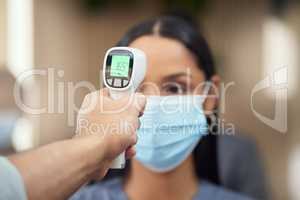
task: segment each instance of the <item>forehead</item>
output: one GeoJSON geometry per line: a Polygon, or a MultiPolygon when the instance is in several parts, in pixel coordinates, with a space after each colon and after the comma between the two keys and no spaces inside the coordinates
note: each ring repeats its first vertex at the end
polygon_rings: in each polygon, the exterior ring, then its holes
{"type": "Polygon", "coordinates": [[[144,51],[147,56],[148,64],[147,72],[146,77],[147,78],[155,76],[157,78],[169,75],[173,73],[187,72],[187,70],[190,70],[192,74],[195,73],[203,73],[199,69],[197,65],[196,61],[192,53],[182,44],[178,41],[173,39],[162,37],[160,36],[152,35],[150,36],[144,36],[137,39],[131,43],[130,47],[138,48],[144,51]]]}

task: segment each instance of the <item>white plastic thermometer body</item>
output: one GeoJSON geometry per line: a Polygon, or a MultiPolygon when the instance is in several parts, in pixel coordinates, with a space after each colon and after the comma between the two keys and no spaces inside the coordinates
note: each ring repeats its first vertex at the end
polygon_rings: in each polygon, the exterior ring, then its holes
{"type": "MultiPolygon", "coordinates": [[[[129,95],[135,92],[138,87],[143,80],[145,76],[147,65],[146,57],[143,51],[134,48],[124,47],[113,47],[107,51],[104,59],[103,72],[103,78],[105,86],[109,89],[110,95],[112,99],[118,99],[125,95],[129,95]]],[[[125,152],[122,152],[113,162],[111,169],[121,169],[125,167],[125,152]]]]}

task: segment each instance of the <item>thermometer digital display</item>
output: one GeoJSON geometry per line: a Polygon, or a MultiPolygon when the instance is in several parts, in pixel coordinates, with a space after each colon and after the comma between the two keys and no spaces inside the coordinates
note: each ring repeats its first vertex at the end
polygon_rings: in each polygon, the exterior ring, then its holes
{"type": "Polygon", "coordinates": [[[113,57],[112,55],[111,70],[110,75],[113,77],[121,77],[125,78],[127,77],[129,73],[130,63],[130,56],[114,55],[113,57]]]}

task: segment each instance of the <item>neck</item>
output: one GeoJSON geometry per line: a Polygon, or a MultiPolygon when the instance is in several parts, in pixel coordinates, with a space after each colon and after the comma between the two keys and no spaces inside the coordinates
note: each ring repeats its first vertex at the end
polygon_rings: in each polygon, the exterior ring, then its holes
{"type": "Polygon", "coordinates": [[[161,200],[169,199],[176,200],[188,200],[192,199],[195,194],[198,190],[199,181],[194,171],[194,168],[192,156],[191,155],[188,159],[183,162],[180,166],[173,170],[169,172],[165,173],[157,173],[150,170],[146,168],[137,161],[135,160],[132,161],[132,167],[128,178],[125,184],[125,190],[130,200],[137,200],[141,199],[146,200],[154,200],[152,199],[161,200]]]}

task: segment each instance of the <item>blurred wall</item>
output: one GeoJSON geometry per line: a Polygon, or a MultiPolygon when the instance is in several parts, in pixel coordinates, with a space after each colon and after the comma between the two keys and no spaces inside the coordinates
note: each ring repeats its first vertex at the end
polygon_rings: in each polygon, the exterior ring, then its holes
{"type": "MultiPolygon", "coordinates": [[[[289,180],[288,178],[290,165],[289,160],[290,155],[299,145],[299,120],[297,116],[300,110],[299,103],[300,98],[299,79],[293,87],[294,94],[289,93],[288,100],[288,133],[281,133],[269,127],[260,121],[253,113],[250,106],[250,100],[251,92],[257,83],[262,80],[267,76],[264,64],[263,39],[263,35],[265,24],[270,18],[270,9],[267,1],[241,1],[229,0],[225,2],[220,0],[215,0],[215,6],[206,18],[205,23],[205,29],[218,62],[219,71],[225,83],[233,81],[235,85],[229,89],[226,98],[226,111],[224,114],[226,121],[232,122],[241,130],[241,134],[248,135],[255,139],[262,154],[269,183],[272,194],[272,199],[290,199],[289,180]]],[[[261,113],[271,118],[274,116],[275,102],[275,98],[274,94],[270,95],[271,91],[265,90],[255,95],[254,102],[255,108],[261,113]]],[[[300,8],[292,4],[281,19],[284,25],[298,37],[298,48],[300,36],[299,27],[300,8]]],[[[289,87],[292,86],[290,81],[300,76],[299,66],[288,66],[289,87]]]]}
{"type": "MultiPolygon", "coordinates": [[[[226,97],[226,106],[225,119],[230,122],[234,122],[244,135],[249,135],[255,139],[262,154],[265,165],[267,176],[269,177],[270,189],[272,193],[272,199],[289,199],[288,171],[290,166],[289,159],[289,155],[299,144],[299,123],[296,116],[299,111],[299,107],[298,103],[300,98],[299,89],[299,81],[295,84],[297,88],[295,94],[289,96],[288,102],[288,132],[284,134],[277,131],[269,127],[260,121],[254,115],[250,106],[250,99],[251,91],[257,83],[267,76],[263,60],[263,29],[267,21],[270,17],[269,8],[266,1],[237,1],[231,0],[224,2],[216,0],[216,5],[205,21],[205,26],[212,46],[217,58],[219,58],[219,71],[225,82],[234,81],[235,85],[230,89],[226,97]],[[293,146],[290,141],[293,141],[293,146]]],[[[270,117],[274,116],[275,97],[274,94],[270,96],[270,91],[261,91],[254,99],[255,108],[265,115],[270,117]]],[[[299,18],[300,8],[293,5],[288,10],[286,14],[281,20],[291,31],[295,31],[295,35],[299,35],[299,26],[296,22],[299,18]]],[[[298,66],[288,66],[288,78],[299,77],[298,66]]]]}
{"type": "Polygon", "coordinates": [[[6,0],[0,0],[0,68],[2,68],[6,63],[6,0]]]}
{"type": "MultiPolygon", "coordinates": [[[[55,85],[48,84],[48,77],[44,77],[39,80],[41,84],[40,93],[41,91],[41,106],[50,105],[48,97],[49,87],[54,87],[53,97],[54,105],[53,113],[43,114],[40,117],[40,144],[44,144],[56,140],[69,137],[74,133],[74,127],[67,127],[68,122],[67,119],[68,114],[67,109],[67,84],[71,81],[75,83],[82,80],[88,80],[89,67],[88,62],[88,27],[85,19],[81,15],[77,8],[73,3],[75,1],[62,0],[42,0],[44,1],[35,0],[34,3],[34,53],[34,66],[41,69],[53,68],[55,85]],[[62,102],[58,103],[58,90],[57,83],[59,82],[65,86],[62,102]],[[64,106],[64,113],[58,113],[58,105],[64,106]],[[58,76],[58,69],[63,71],[62,76],[58,76]]],[[[84,94],[83,90],[78,90],[76,102],[79,106],[84,94]]]]}
{"type": "MultiPolygon", "coordinates": [[[[262,123],[253,115],[250,106],[250,96],[252,88],[263,78],[262,38],[264,17],[266,18],[268,8],[265,1],[260,1],[255,3],[251,1],[227,1],[226,3],[216,0],[216,5],[205,21],[206,30],[216,57],[220,56],[218,63],[219,71],[225,83],[233,81],[235,85],[229,89],[226,97],[226,101],[224,117],[227,122],[233,122],[236,127],[240,129],[240,134],[248,135],[255,139],[262,154],[265,165],[267,176],[271,185],[271,189],[273,193],[274,199],[286,199],[287,192],[286,179],[286,153],[287,137],[273,130],[262,123]]],[[[255,106],[269,116],[272,116],[273,102],[262,92],[260,99],[255,101],[255,106]]]]}
{"type": "Polygon", "coordinates": [[[298,50],[297,55],[298,53],[297,65],[293,71],[291,72],[294,77],[295,84],[293,84],[295,90],[289,99],[288,118],[288,124],[289,130],[287,134],[288,136],[288,146],[287,163],[289,172],[287,173],[289,182],[288,185],[289,189],[288,191],[291,195],[291,199],[300,199],[300,193],[299,189],[300,185],[300,174],[299,170],[300,164],[300,129],[299,120],[300,108],[299,104],[300,100],[300,79],[299,81],[300,73],[300,25],[299,21],[300,17],[300,7],[299,3],[296,5],[291,5],[288,13],[285,19],[288,27],[290,27],[297,37],[297,42],[298,50]]]}
{"type": "MultiPolygon", "coordinates": [[[[75,122],[68,115],[68,104],[70,104],[67,93],[69,92],[68,87],[69,82],[75,84],[81,81],[90,81],[97,88],[99,88],[100,79],[99,81],[100,69],[102,66],[105,50],[113,46],[128,27],[148,16],[153,15],[157,9],[151,1],[150,5],[146,4],[141,4],[142,8],[139,6],[132,8],[131,13],[120,8],[105,10],[100,16],[96,17],[88,16],[76,1],[72,0],[42,0],[44,1],[34,0],[34,40],[35,48],[34,46],[35,67],[41,69],[54,68],[56,84],[59,82],[65,85],[64,106],[65,108],[64,113],[58,114],[57,111],[59,105],[58,100],[58,86],[54,85],[54,114],[44,114],[40,116],[40,144],[44,144],[59,139],[71,137],[74,134],[75,126],[68,126],[68,120],[75,122]],[[57,75],[59,69],[64,71],[63,78],[57,75]]],[[[41,86],[40,90],[41,94],[41,105],[47,105],[49,101],[48,98],[48,84],[46,76],[40,80],[41,86]]],[[[75,103],[79,108],[84,96],[89,90],[85,88],[79,88],[75,95],[75,103]]]]}

